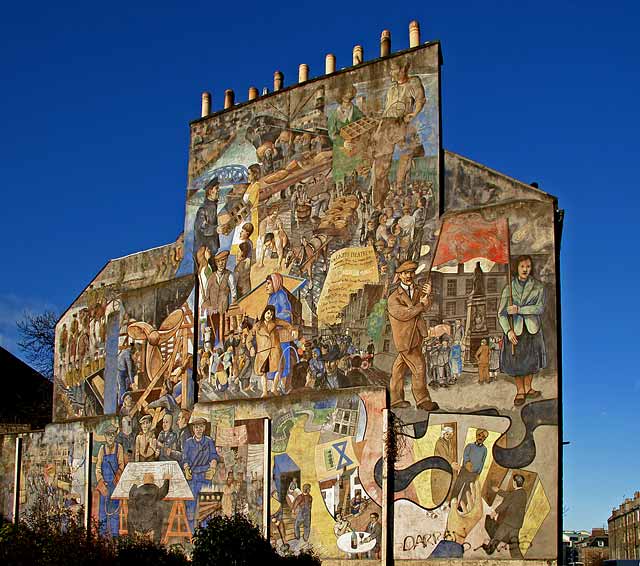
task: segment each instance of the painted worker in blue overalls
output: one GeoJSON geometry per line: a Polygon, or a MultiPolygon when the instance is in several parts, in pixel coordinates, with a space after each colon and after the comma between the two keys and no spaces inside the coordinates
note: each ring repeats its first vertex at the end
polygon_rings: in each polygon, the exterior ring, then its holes
{"type": "Polygon", "coordinates": [[[125,463],[124,458],[124,451],[122,445],[116,442],[117,427],[113,424],[109,424],[103,431],[105,440],[98,452],[96,464],[96,488],[100,494],[99,505],[99,527],[102,534],[114,536],[119,536],[119,521],[120,501],[110,499],[123,471],[125,463]]]}
{"type": "Polygon", "coordinates": [[[192,532],[195,526],[195,516],[199,493],[206,487],[210,486],[216,471],[218,462],[220,458],[212,438],[204,434],[207,421],[199,416],[192,421],[193,436],[185,441],[182,462],[184,473],[194,497],[193,501],[187,501],[186,508],[188,519],[192,532]]]}

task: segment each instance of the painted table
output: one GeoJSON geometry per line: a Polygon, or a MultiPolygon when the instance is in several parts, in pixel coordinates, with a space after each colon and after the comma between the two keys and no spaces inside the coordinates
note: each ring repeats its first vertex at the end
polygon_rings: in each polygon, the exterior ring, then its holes
{"type": "Polygon", "coordinates": [[[371,535],[370,533],[362,532],[356,532],[358,539],[358,543],[356,548],[351,547],[351,539],[352,533],[348,532],[340,536],[337,540],[337,546],[342,551],[351,554],[365,553],[371,551],[376,546],[376,542],[375,538],[367,542],[361,542],[371,535]]]}
{"type": "MultiPolygon", "coordinates": [[[[170,538],[186,538],[191,539],[192,535],[187,518],[186,510],[184,502],[194,498],[191,490],[180,466],[177,461],[160,461],[156,462],[132,462],[127,464],[119,481],[112,495],[112,499],[122,500],[121,513],[124,513],[129,496],[130,489],[134,484],[140,486],[143,482],[143,478],[146,473],[153,473],[155,484],[161,487],[165,477],[169,476],[169,491],[164,500],[173,502],[168,520],[167,530],[162,540],[163,544],[167,543],[170,538]]],[[[121,525],[124,519],[121,515],[121,525]]]]}

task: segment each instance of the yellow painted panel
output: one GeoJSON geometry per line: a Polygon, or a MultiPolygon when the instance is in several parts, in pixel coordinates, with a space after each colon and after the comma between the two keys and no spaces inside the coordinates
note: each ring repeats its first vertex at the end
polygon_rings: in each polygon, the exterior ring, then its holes
{"type": "MultiPolygon", "coordinates": [[[[327,550],[323,553],[327,554],[336,547],[336,540],[333,530],[334,520],[327,510],[319,487],[315,461],[315,451],[309,448],[317,445],[320,434],[320,431],[305,432],[305,423],[310,416],[306,414],[298,416],[295,424],[291,430],[286,452],[289,456],[300,468],[301,486],[308,482],[311,486],[311,494],[313,498],[312,508],[311,531],[310,543],[319,551],[321,546],[327,550]]],[[[271,453],[272,469],[275,454],[271,453]]]]}
{"type": "MultiPolygon", "coordinates": [[[[413,448],[414,462],[427,457],[433,456],[435,452],[435,445],[442,431],[442,425],[433,425],[428,427],[426,433],[422,438],[413,440],[413,448]]],[[[430,508],[434,506],[431,490],[431,471],[425,471],[418,475],[413,481],[414,488],[415,486],[418,502],[421,506],[430,508]]]]}
{"type": "Polygon", "coordinates": [[[529,548],[534,537],[550,511],[550,505],[543,488],[542,482],[538,481],[526,512],[523,524],[519,534],[520,548],[523,555],[525,555],[529,548]]]}

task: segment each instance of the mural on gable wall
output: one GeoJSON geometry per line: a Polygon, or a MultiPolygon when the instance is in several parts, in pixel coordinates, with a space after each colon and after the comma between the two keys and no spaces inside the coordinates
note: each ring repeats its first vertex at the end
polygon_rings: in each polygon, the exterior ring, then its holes
{"type": "Polygon", "coordinates": [[[555,556],[557,516],[557,373],[554,217],[553,202],[523,201],[443,215],[430,269],[400,274],[401,286],[389,296],[388,305],[393,338],[398,350],[390,387],[391,402],[403,442],[395,472],[394,556],[398,559],[453,558],[547,558],[555,556]],[[426,413],[413,407],[426,392],[439,407],[439,412],[426,413]],[[398,369],[412,374],[407,381],[398,369]],[[410,341],[411,331],[419,336],[410,341]]]}
{"type": "Polygon", "coordinates": [[[327,558],[347,558],[354,555],[380,557],[382,530],[372,538],[366,529],[372,514],[378,516],[377,524],[381,526],[382,488],[373,481],[372,466],[382,456],[382,431],[381,410],[384,405],[383,393],[344,394],[309,402],[299,401],[277,413],[272,417],[271,540],[282,553],[295,552],[311,547],[327,558]],[[354,534],[357,538],[357,551],[352,547],[354,534]]]}
{"type": "Polygon", "coordinates": [[[11,435],[4,435],[0,437],[0,515],[8,520],[13,520],[14,514],[14,479],[16,460],[16,437],[11,435]]]}
{"type": "Polygon", "coordinates": [[[85,504],[85,481],[87,469],[86,452],[87,435],[83,423],[70,423],[47,427],[43,432],[32,433],[23,436],[20,472],[19,518],[41,513],[68,513],[82,523],[82,510],[85,504]]]}
{"type": "Polygon", "coordinates": [[[507,176],[469,159],[449,151],[444,151],[445,167],[445,207],[446,211],[491,205],[510,200],[518,199],[548,201],[550,196],[532,186],[507,176]]]}
{"type": "Polygon", "coordinates": [[[104,535],[144,534],[161,544],[180,545],[190,551],[192,536],[195,528],[206,524],[211,517],[221,514],[245,513],[257,525],[262,525],[262,511],[264,468],[264,419],[236,419],[232,411],[219,411],[213,418],[191,417],[191,410],[176,408],[172,411],[166,410],[160,420],[147,413],[133,424],[126,416],[103,421],[95,432],[92,461],[92,518],[104,535]]]}
{"type": "MultiPolygon", "coordinates": [[[[55,420],[104,414],[93,436],[92,513],[104,533],[144,532],[165,543],[189,546],[193,529],[214,514],[242,511],[266,529],[279,552],[290,553],[311,546],[324,558],[378,558],[383,554],[382,413],[388,398],[399,443],[389,504],[393,509],[393,543],[387,550],[398,560],[463,557],[473,559],[554,559],[557,555],[558,366],[557,361],[555,202],[554,198],[448,151],[440,172],[439,47],[428,46],[306,84],[192,123],[184,235],[176,243],[111,261],[59,321],[56,334],[55,420]],[[264,418],[271,419],[271,453],[265,455],[264,418]],[[271,477],[264,478],[264,457],[270,457],[271,477]],[[272,512],[264,525],[265,496],[272,512]],[[442,197],[446,213],[438,216],[442,197]]],[[[75,503],[57,487],[53,500],[75,503]]],[[[42,458],[58,458],[37,443],[42,458]]],[[[27,454],[30,470],[38,470],[37,460],[27,454]]]]}
{"type": "Polygon", "coordinates": [[[54,360],[54,417],[56,421],[103,414],[115,413],[117,409],[117,396],[119,343],[120,293],[167,281],[173,277],[183,258],[183,243],[181,235],[175,243],[110,261],[63,315],[57,324],[54,360]]]}
{"type": "Polygon", "coordinates": [[[406,55],[375,63],[376,71],[360,69],[287,91],[192,125],[190,171],[185,224],[185,258],[179,272],[196,270],[199,289],[199,343],[198,362],[199,401],[283,395],[302,389],[330,389],[386,383],[390,364],[373,364],[373,356],[383,348],[384,337],[368,329],[380,325],[380,304],[388,295],[398,267],[407,261],[425,259],[433,242],[438,204],[439,154],[438,48],[434,46],[412,57],[406,55]],[[365,302],[357,324],[352,324],[347,313],[353,294],[362,294],[365,302]]]}
{"type": "Polygon", "coordinates": [[[435,477],[435,497],[428,511],[446,521],[471,506],[470,491],[455,484],[472,485],[482,493],[474,502],[498,524],[478,520],[473,525],[484,546],[469,547],[474,538],[451,539],[453,529],[440,529],[444,543],[400,552],[397,541],[413,532],[416,514],[404,513],[395,525],[397,559],[461,555],[480,557],[553,557],[557,478],[539,470],[555,470],[556,454],[533,443],[531,420],[542,423],[547,446],[554,446],[557,421],[554,213],[552,198],[454,154],[446,154],[445,217],[437,219],[437,158],[437,114],[437,74],[420,73],[420,63],[414,60],[407,72],[390,69],[386,79],[357,84],[346,74],[334,97],[330,80],[306,86],[193,124],[185,242],[195,264],[199,286],[199,368],[200,401],[288,395],[295,392],[365,385],[386,385],[398,421],[418,419],[428,426],[428,413],[447,411],[459,434],[475,434],[459,420],[469,411],[493,411],[496,422],[486,429],[490,451],[498,435],[505,450],[520,446],[518,460],[488,458],[486,463],[505,472],[480,483],[466,477],[465,443],[457,447],[455,467],[431,470],[434,453],[414,452],[413,478],[397,504],[422,509],[430,474],[435,477]],[[404,123],[415,124],[423,150],[416,150],[410,135],[392,151],[389,170],[381,161],[386,146],[381,132],[395,123],[384,118],[391,99],[405,94],[419,111],[404,123]],[[526,491],[535,486],[537,497],[524,502],[521,532],[505,532],[503,515],[517,483],[526,491]],[[451,495],[456,489],[460,508],[449,514],[451,495]],[[298,131],[295,121],[307,106],[311,111],[298,131]],[[385,190],[379,193],[382,170],[385,190]],[[512,205],[491,208],[510,200],[512,205]]]}
{"type": "Polygon", "coordinates": [[[351,392],[343,391],[327,395],[316,392],[290,402],[284,399],[253,403],[197,404],[194,410],[194,417],[214,420],[227,412],[239,419],[268,415],[271,420],[271,477],[268,485],[270,505],[269,531],[271,541],[279,552],[289,555],[311,547],[324,558],[381,558],[383,489],[381,479],[375,476],[375,468],[382,462],[384,390],[360,390],[351,392]]]}
{"type": "MultiPolygon", "coordinates": [[[[123,292],[119,295],[120,313],[116,381],[114,391],[114,399],[118,414],[134,422],[146,414],[153,416],[153,426],[167,413],[175,414],[181,408],[187,409],[192,407],[194,399],[194,388],[192,374],[193,358],[193,277],[186,276],[156,285],[123,292]]],[[[126,450],[132,450],[132,446],[126,446],[126,450]]]]}

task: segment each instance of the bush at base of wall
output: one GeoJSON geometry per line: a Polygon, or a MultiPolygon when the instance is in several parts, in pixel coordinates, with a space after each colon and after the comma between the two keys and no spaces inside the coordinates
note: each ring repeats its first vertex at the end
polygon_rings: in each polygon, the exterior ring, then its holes
{"type": "Polygon", "coordinates": [[[233,564],[240,566],[259,563],[263,566],[280,565],[305,566],[320,566],[321,562],[311,551],[295,556],[280,556],[262,536],[259,529],[243,516],[227,517],[216,517],[204,528],[198,529],[194,541],[194,550],[191,562],[179,547],[166,547],[158,545],[144,536],[110,538],[93,532],[89,534],[68,512],[56,516],[40,514],[15,524],[4,520],[0,514],[0,563],[6,566],[66,566],[70,564],[77,566],[181,566],[189,564],[193,566],[210,566],[222,564],[233,564]]]}

